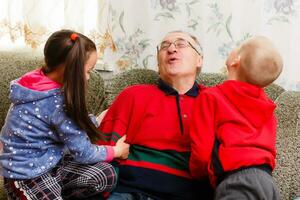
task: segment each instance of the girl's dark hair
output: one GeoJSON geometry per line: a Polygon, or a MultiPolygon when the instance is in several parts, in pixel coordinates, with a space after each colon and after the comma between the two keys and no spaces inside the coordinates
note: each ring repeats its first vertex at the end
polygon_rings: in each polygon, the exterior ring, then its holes
{"type": "Polygon", "coordinates": [[[84,66],[89,57],[90,53],[96,51],[96,47],[93,41],[81,34],[70,30],[62,30],[53,33],[46,42],[44,49],[45,65],[41,70],[46,74],[55,70],[59,67],[64,66],[63,88],[64,96],[65,109],[67,116],[74,120],[81,129],[85,130],[92,141],[100,137],[97,129],[89,117],[86,105],[86,93],[87,83],[85,75],[84,66]],[[77,34],[77,37],[70,39],[73,33],[77,34]]]}

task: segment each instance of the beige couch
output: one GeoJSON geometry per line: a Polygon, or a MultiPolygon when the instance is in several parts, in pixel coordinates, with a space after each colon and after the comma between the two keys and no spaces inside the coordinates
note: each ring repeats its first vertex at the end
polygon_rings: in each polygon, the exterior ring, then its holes
{"type": "MultiPolygon", "coordinates": [[[[298,153],[300,150],[300,92],[294,92],[286,91],[278,85],[273,84],[266,89],[267,94],[276,102],[277,106],[276,113],[278,120],[278,131],[277,146],[278,150],[277,165],[274,176],[283,197],[282,199],[291,200],[300,195],[300,153],[298,153]]],[[[155,71],[142,69],[133,70],[114,75],[111,80],[107,81],[105,85],[100,73],[93,73],[89,82],[88,108],[91,113],[98,114],[108,106],[119,92],[125,87],[129,85],[141,83],[155,83],[158,76],[155,71]]],[[[18,53],[0,52],[0,89],[1,93],[0,104],[0,128],[3,125],[7,110],[9,106],[8,96],[9,90],[9,81],[43,64],[43,60],[41,55],[37,54],[22,52],[24,53],[18,53]]],[[[202,74],[197,80],[207,86],[214,85],[226,79],[222,74],[215,74],[202,74]]],[[[6,198],[1,185],[0,184],[0,200],[6,198]]]]}

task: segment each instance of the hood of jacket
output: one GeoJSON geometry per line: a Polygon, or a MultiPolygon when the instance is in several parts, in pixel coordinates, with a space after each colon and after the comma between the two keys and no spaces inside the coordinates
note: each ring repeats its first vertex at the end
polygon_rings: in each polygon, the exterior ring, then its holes
{"type": "Polygon", "coordinates": [[[12,103],[17,104],[32,102],[36,101],[53,96],[58,95],[61,91],[60,89],[61,85],[53,81],[43,74],[41,70],[39,69],[38,69],[31,72],[29,72],[18,79],[12,81],[10,85],[10,93],[9,97],[12,103]]]}
{"type": "Polygon", "coordinates": [[[244,117],[255,127],[260,127],[273,116],[274,110],[276,106],[274,102],[266,96],[264,89],[244,82],[233,80],[229,80],[218,86],[221,89],[222,93],[244,117]]]}

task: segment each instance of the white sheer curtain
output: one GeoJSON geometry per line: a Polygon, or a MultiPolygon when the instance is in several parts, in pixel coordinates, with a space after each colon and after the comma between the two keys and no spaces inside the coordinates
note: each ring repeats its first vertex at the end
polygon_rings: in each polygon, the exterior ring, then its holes
{"type": "Polygon", "coordinates": [[[228,0],[224,1],[218,0],[50,0],[0,0],[0,40],[14,41],[13,45],[24,43],[28,47],[35,47],[43,43],[49,34],[57,29],[64,28],[74,29],[83,33],[95,40],[99,48],[102,57],[101,64],[104,69],[110,69],[116,72],[138,67],[156,69],[156,46],[162,37],[168,32],[174,30],[184,30],[197,36],[201,41],[204,51],[204,61],[203,72],[218,72],[224,66],[224,62],[231,49],[245,39],[254,35],[263,35],[268,37],[276,44],[284,59],[284,69],[277,83],[289,90],[300,90],[300,48],[298,44],[300,33],[300,0],[228,0]]]}
{"type": "Polygon", "coordinates": [[[111,42],[108,32],[108,10],[109,0],[0,0],[0,49],[3,50],[18,48],[41,48],[51,33],[60,29],[71,29],[85,34],[94,40],[98,46],[103,51],[104,50],[103,45],[109,46],[111,42]]]}

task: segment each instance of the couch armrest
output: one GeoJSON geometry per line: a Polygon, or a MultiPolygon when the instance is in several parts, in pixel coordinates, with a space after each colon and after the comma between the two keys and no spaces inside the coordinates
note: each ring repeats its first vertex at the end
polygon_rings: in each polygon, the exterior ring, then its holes
{"type": "Polygon", "coordinates": [[[300,92],[285,91],[279,96],[276,101],[277,106],[276,111],[276,115],[278,120],[277,139],[277,164],[274,173],[274,177],[277,184],[279,188],[283,199],[293,199],[298,196],[300,196],[300,135],[300,92]]]}

